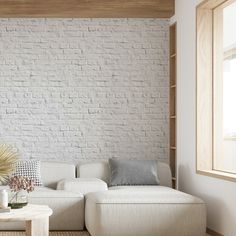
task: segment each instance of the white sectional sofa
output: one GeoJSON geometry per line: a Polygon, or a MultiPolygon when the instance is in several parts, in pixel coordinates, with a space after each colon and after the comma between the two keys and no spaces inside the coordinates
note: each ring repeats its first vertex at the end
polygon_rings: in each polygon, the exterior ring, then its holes
{"type": "MultiPolygon", "coordinates": [[[[158,165],[158,175],[160,182],[160,186],[128,186],[108,187],[109,179],[109,167],[108,162],[103,162],[83,164],[77,166],[77,171],[74,165],[63,163],[59,163],[41,162],[41,171],[43,179],[44,187],[38,187],[34,192],[29,195],[29,202],[37,204],[46,204],[50,206],[54,212],[50,219],[50,230],[83,230],[85,225],[92,236],[174,236],[205,236],[206,222],[206,208],[203,201],[193,196],[171,189],[171,175],[169,165],[159,162],[158,165]]],[[[23,229],[22,225],[5,223],[0,225],[0,230],[16,230],[23,229]]]]}

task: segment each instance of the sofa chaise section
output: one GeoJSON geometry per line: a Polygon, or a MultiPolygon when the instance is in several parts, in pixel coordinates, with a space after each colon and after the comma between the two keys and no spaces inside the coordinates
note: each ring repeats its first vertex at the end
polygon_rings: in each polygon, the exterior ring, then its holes
{"type": "Polygon", "coordinates": [[[141,236],[145,235],[152,236],[205,236],[206,222],[205,204],[199,199],[190,195],[166,187],[156,186],[158,187],[130,188],[113,188],[106,192],[92,193],[86,195],[85,220],[87,229],[92,236],[118,236],[122,235],[129,236],[141,236]]]}
{"type": "MultiPolygon", "coordinates": [[[[171,173],[168,164],[158,162],[158,176],[161,186],[121,186],[109,187],[108,191],[96,192],[85,194],[85,220],[86,228],[92,236],[141,236],[145,235],[152,236],[205,236],[206,226],[206,207],[203,201],[191,195],[175,190],[171,188],[171,173]]],[[[80,165],[77,170],[79,177],[96,178],[100,178],[109,183],[109,167],[107,162],[95,163],[80,165]]]]}

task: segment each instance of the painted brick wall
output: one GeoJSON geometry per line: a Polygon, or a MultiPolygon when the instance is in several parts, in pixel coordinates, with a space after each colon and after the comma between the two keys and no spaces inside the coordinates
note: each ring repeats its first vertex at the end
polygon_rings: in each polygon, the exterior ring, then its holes
{"type": "Polygon", "coordinates": [[[112,157],[145,159],[159,158],[167,161],[168,157],[168,31],[168,20],[164,19],[0,19],[0,141],[16,145],[23,158],[38,158],[42,160],[79,161],[105,159],[112,157]]]}

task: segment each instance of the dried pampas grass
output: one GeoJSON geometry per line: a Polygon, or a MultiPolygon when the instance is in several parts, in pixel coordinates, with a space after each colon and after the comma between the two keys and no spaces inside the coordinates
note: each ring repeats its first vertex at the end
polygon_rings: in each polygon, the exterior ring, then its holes
{"type": "Polygon", "coordinates": [[[15,149],[15,148],[9,145],[4,144],[0,144],[0,184],[2,184],[6,181],[9,176],[15,169],[15,165],[18,159],[18,153],[15,149]]]}

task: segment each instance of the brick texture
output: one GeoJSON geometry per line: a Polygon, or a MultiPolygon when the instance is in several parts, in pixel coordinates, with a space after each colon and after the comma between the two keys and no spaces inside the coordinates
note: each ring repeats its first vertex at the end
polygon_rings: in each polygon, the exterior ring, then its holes
{"type": "Polygon", "coordinates": [[[82,161],[107,159],[112,157],[138,159],[157,159],[168,160],[168,51],[168,27],[169,21],[165,19],[0,19],[0,142],[14,144],[19,150],[22,158],[37,158],[43,160],[54,160],[75,162],[82,161]]]}

